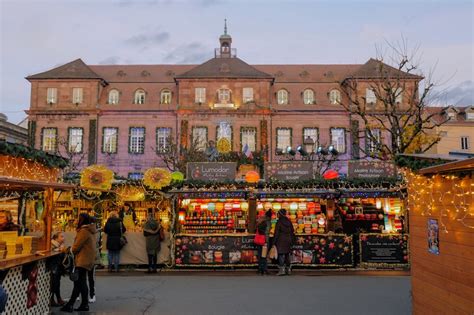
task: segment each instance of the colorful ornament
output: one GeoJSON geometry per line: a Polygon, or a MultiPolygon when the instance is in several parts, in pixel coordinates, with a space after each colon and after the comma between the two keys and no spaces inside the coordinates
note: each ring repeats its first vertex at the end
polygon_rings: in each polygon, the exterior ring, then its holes
{"type": "Polygon", "coordinates": [[[113,171],[102,165],[91,165],[81,171],[81,176],[80,185],[85,188],[88,189],[87,193],[90,194],[100,195],[102,193],[100,190],[107,190],[111,189],[114,174],[113,171]],[[99,190],[93,190],[98,188],[99,190]]]}
{"type": "Polygon", "coordinates": [[[339,177],[339,173],[335,170],[329,170],[325,172],[323,176],[324,178],[324,179],[328,180],[337,179],[339,177]]]}
{"type": "Polygon", "coordinates": [[[146,171],[144,175],[143,180],[144,185],[148,186],[149,188],[158,190],[169,185],[171,182],[171,175],[169,171],[165,169],[161,168],[151,168],[146,171]]]}
{"type": "Polygon", "coordinates": [[[257,183],[259,181],[260,177],[259,173],[255,171],[250,171],[246,173],[245,177],[245,181],[248,183],[257,183]]]}
{"type": "Polygon", "coordinates": [[[176,172],[171,173],[171,177],[172,181],[177,182],[182,182],[184,179],[184,175],[183,173],[179,171],[174,171],[176,172]]]}

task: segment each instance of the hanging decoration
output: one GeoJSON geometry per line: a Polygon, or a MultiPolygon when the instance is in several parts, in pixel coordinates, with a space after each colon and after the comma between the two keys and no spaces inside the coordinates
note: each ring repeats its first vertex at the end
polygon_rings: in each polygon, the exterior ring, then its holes
{"type": "Polygon", "coordinates": [[[161,168],[149,168],[144,174],[143,180],[143,184],[152,189],[154,189],[158,190],[171,184],[172,176],[171,174],[168,170],[161,168]]]}
{"type": "Polygon", "coordinates": [[[80,185],[87,189],[87,193],[91,195],[99,195],[103,192],[100,190],[110,190],[112,186],[112,182],[114,178],[114,172],[102,165],[91,165],[81,171],[80,185]]]}
{"type": "Polygon", "coordinates": [[[327,170],[324,174],[324,176],[323,174],[324,179],[328,180],[337,179],[339,177],[339,173],[335,170],[327,170]]]}
{"type": "Polygon", "coordinates": [[[123,185],[116,188],[115,191],[117,195],[118,199],[122,200],[123,201],[143,201],[145,198],[145,192],[143,188],[143,187],[131,185],[123,185]]]}
{"type": "Polygon", "coordinates": [[[174,171],[176,172],[171,173],[171,177],[172,181],[176,183],[180,183],[180,182],[184,181],[184,175],[183,173],[179,171],[174,171]]]}
{"type": "Polygon", "coordinates": [[[222,138],[218,140],[217,145],[217,149],[219,153],[229,153],[231,150],[231,144],[228,138],[222,138]]]}
{"type": "Polygon", "coordinates": [[[255,171],[250,171],[246,173],[245,177],[245,181],[248,183],[257,183],[259,181],[260,177],[259,173],[255,171]]]}

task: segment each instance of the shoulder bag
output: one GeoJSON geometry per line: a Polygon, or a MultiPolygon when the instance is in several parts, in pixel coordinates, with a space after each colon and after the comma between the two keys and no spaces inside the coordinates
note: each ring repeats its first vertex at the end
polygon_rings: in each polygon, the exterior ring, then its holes
{"type": "Polygon", "coordinates": [[[120,222],[120,234],[121,232],[120,241],[120,248],[123,248],[128,242],[127,238],[123,235],[122,222],[120,222]]]}

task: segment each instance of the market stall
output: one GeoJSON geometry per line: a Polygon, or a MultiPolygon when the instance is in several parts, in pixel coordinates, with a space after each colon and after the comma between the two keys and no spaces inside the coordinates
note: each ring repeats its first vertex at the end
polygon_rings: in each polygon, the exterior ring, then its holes
{"type": "Polygon", "coordinates": [[[49,292],[50,282],[50,274],[47,268],[47,259],[57,254],[50,252],[51,243],[53,198],[55,190],[71,190],[73,186],[57,182],[60,168],[66,166],[67,161],[59,157],[19,145],[1,141],[0,147],[0,281],[8,297],[6,308],[2,314],[48,313],[50,298],[49,292]],[[42,200],[41,205],[33,212],[26,211],[27,200],[42,200]],[[35,221],[35,224],[30,226],[35,236],[25,235],[28,230],[25,221],[35,221]]]}

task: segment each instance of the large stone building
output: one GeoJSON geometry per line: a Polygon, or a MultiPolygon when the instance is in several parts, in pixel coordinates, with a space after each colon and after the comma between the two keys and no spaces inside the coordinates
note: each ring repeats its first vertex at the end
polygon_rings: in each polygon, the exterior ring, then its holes
{"type": "MultiPolygon", "coordinates": [[[[28,113],[31,144],[46,151],[67,150],[85,156],[82,164],[106,164],[122,176],[137,176],[149,167],[162,165],[161,155],[170,143],[170,139],[182,148],[189,148],[192,144],[204,149],[210,140],[214,140],[221,151],[263,151],[268,162],[287,158],[287,148],[306,143],[313,147],[333,145],[339,153],[339,168],[344,172],[346,160],[359,157],[359,137],[350,133],[355,124],[339,102],[347,102],[342,83],[347,80],[358,80],[361,93],[367,102],[377,103],[366,82],[376,78],[381,63],[373,59],[364,64],[345,64],[329,65],[307,64],[283,65],[250,65],[238,58],[232,44],[232,39],[226,29],[219,39],[220,47],[216,49],[214,58],[198,65],[87,65],[80,58],[55,69],[26,77],[31,83],[31,105],[28,113]]],[[[383,65],[388,69],[417,84],[420,78],[383,65]]]]}
{"type": "Polygon", "coordinates": [[[7,115],[0,113],[0,140],[3,140],[12,143],[26,144],[28,140],[28,130],[20,124],[14,124],[8,121],[7,115]]]}

